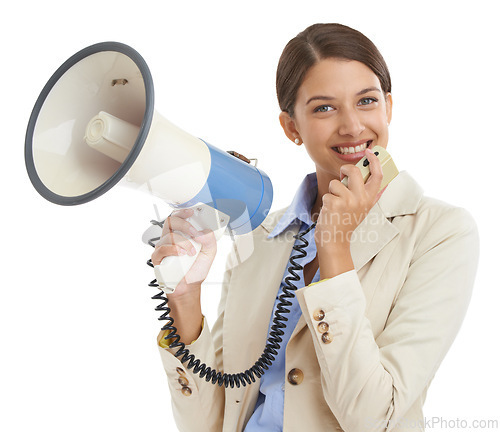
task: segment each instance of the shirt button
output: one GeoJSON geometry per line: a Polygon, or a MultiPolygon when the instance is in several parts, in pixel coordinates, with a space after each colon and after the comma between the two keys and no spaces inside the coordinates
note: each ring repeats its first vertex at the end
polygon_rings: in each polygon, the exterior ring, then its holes
{"type": "Polygon", "coordinates": [[[317,309],[313,314],[313,318],[317,321],[322,321],[324,319],[325,315],[325,314],[324,310],[320,309],[317,309]]]}
{"type": "Polygon", "coordinates": [[[318,324],[318,330],[320,333],[324,333],[328,331],[329,329],[329,324],[323,321],[318,324]]]}
{"type": "Polygon", "coordinates": [[[189,383],[188,379],[184,376],[182,376],[178,379],[178,383],[183,387],[187,386],[189,383]]]}
{"type": "Polygon", "coordinates": [[[323,343],[326,344],[332,343],[333,339],[330,333],[326,332],[324,333],[323,333],[321,338],[323,343]]]}
{"type": "Polygon", "coordinates": [[[185,396],[190,396],[192,393],[191,389],[189,387],[185,386],[183,388],[182,386],[181,393],[185,396]]]}
{"type": "Polygon", "coordinates": [[[288,381],[293,385],[298,385],[303,381],[304,375],[302,371],[301,370],[297,368],[292,368],[294,369],[291,369],[288,375],[288,381]]]}

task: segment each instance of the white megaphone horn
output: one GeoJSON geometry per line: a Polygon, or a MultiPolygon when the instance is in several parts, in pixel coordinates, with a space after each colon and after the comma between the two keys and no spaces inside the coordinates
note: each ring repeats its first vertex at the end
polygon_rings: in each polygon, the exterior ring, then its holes
{"type": "MultiPolygon", "coordinates": [[[[71,205],[81,204],[97,198],[118,183],[142,190],[164,200],[174,208],[194,207],[195,213],[189,220],[197,230],[212,229],[218,239],[227,227],[236,234],[246,233],[256,228],[266,217],[272,202],[272,185],[268,176],[254,166],[183,131],[154,111],[154,89],[152,77],[146,62],[132,47],[116,42],[105,42],[90,46],[76,53],[60,66],[46,84],[36,102],[28,124],[25,145],[25,160],[29,177],[36,190],[46,199],[56,204],[71,205]]],[[[166,258],[155,270],[159,285],[167,292],[172,292],[197,257],[184,256],[166,258]]],[[[191,242],[199,252],[200,246],[197,242],[191,242]]]]}

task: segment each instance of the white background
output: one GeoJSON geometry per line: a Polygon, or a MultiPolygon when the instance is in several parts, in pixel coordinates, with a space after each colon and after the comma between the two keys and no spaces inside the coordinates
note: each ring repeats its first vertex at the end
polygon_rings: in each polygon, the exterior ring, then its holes
{"type": "MultiPolygon", "coordinates": [[[[424,415],[444,419],[500,419],[498,332],[500,327],[498,270],[497,177],[500,114],[497,15],[495,1],[351,1],[148,1],[46,1],[10,2],[3,8],[0,27],[2,52],[1,79],[2,90],[1,225],[2,257],[0,313],[0,431],[175,431],[167,385],[154,341],[159,326],[147,282],[153,277],[145,263],[151,251],[141,243],[141,235],[155,215],[153,199],[118,187],[96,201],[78,207],[61,207],[44,201],[31,186],[24,168],[24,135],[31,110],[45,82],[62,62],[86,45],[109,40],[127,43],[141,53],[152,71],[156,93],[156,109],[175,124],[219,147],[259,158],[259,166],[270,175],[276,192],[273,210],[288,205],[304,174],[315,170],[304,150],[287,141],[279,125],[274,80],[278,58],[287,41],[314,22],[340,22],[361,30],[381,49],[393,77],[394,110],[389,148],[399,168],[407,170],[422,184],[427,194],[469,209],[478,223],[482,242],[480,265],[469,311],[460,333],[431,386],[424,415]]],[[[219,258],[205,292],[204,309],[211,322],[214,317],[223,255],[219,258]]],[[[451,430],[442,422],[429,430],[451,430]]]]}

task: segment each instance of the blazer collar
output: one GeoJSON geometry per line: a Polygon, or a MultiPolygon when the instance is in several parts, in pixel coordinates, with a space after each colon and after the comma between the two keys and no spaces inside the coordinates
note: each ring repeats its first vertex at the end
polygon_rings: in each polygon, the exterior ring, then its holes
{"type": "MultiPolygon", "coordinates": [[[[379,200],[353,233],[351,241],[351,252],[355,268],[358,271],[369,261],[391,240],[400,232],[391,222],[393,217],[411,214],[415,214],[424,192],[414,179],[405,171],[401,171],[398,175],[388,186],[379,200]]],[[[262,227],[270,233],[276,225],[285,212],[286,208],[270,214],[262,224],[262,227]]]]}

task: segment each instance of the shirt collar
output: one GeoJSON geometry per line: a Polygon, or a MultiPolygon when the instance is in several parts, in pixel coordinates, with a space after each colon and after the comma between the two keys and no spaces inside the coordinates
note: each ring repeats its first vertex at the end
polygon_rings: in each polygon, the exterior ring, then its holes
{"type": "Polygon", "coordinates": [[[313,223],[311,217],[311,210],[317,195],[317,180],[316,173],[311,173],[304,178],[295,195],[291,204],[284,213],[272,231],[268,236],[268,238],[272,238],[280,234],[291,225],[297,223],[305,223],[308,227],[313,223]]]}

